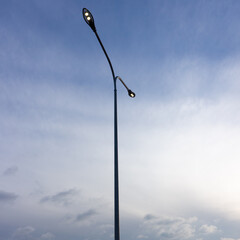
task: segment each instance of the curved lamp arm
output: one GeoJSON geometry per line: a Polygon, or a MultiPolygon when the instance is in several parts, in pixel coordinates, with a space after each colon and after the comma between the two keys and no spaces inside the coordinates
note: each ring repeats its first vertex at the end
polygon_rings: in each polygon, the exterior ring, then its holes
{"type": "Polygon", "coordinates": [[[95,34],[102,49],[107,59],[111,70],[114,83],[114,90],[116,90],[116,80],[119,79],[125,87],[127,90],[130,97],[134,98],[136,94],[129,89],[124,82],[119,76],[115,76],[114,70],[112,66],[112,64],[108,55],[97,32],[94,21],[94,19],[91,13],[88,9],[84,8],[83,7],[82,14],[83,12],[83,17],[85,21],[91,28],[95,34]]]}
{"type": "Polygon", "coordinates": [[[83,7],[82,14],[83,12],[83,17],[86,23],[88,24],[95,34],[98,40],[105,55],[107,59],[110,66],[114,82],[116,79],[113,67],[112,68],[112,64],[108,55],[104,47],[98,34],[95,26],[94,19],[91,13],[88,9],[84,8],[83,7]]]}

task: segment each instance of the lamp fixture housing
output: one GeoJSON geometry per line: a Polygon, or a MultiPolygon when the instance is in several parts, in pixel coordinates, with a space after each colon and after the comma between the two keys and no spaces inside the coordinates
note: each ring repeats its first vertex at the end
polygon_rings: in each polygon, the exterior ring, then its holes
{"type": "Polygon", "coordinates": [[[134,92],[129,89],[128,90],[128,95],[132,98],[134,98],[136,95],[134,92]]]}
{"type": "Polygon", "coordinates": [[[88,9],[84,8],[82,9],[83,17],[85,21],[91,28],[94,32],[96,32],[96,28],[95,26],[94,19],[91,13],[88,9]]]}

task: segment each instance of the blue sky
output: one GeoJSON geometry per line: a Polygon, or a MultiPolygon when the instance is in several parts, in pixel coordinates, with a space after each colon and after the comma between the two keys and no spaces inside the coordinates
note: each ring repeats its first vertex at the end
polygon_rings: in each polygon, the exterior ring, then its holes
{"type": "Polygon", "coordinates": [[[239,84],[240,68],[240,2],[231,0],[193,1],[132,0],[128,1],[40,0],[1,0],[0,15],[0,224],[0,240],[77,240],[113,239],[113,86],[110,69],[95,36],[82,17],[82,7],[88,8],[93,14],[97,30],[112,61],[115,71],[136,94],[136,99],[130,99],[122,86],[118,83],[120,202],[121,239],[175,240],[239,240],[240,211],[239,162],[240,123],[239,84]]]}

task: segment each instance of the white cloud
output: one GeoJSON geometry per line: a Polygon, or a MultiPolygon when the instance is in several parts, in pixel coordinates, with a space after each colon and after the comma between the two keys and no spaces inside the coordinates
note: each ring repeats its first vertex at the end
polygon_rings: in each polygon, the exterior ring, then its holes
{"type": "Polygon", "coordinates": [[[15,231],[12,236],[11,240],[53,240],[55,239],[55,235],[49,232],[45,233],[44,233],[40,235],[37,233],[36,229],[31,226],[24,226],[26,227],[21,227],[15,230],[15,231]]]}
{"type": "Polygon", "coordinates": [[[151,236],[159,237],[162,239],[188,239],[192,237],[194,237],[195,232],[195,228],[194,224],[197,220],[197,218],[196,217],[192,218],[170,217],[166,216],[162,217],[156,217],[148,218],[150,217],[145,218],[144,225],[142,226],[146,229],[146,233],[142,235],[145,236],[153,237],[151,236]]]}
{"type": "Polygon", "coordinates": [[[40,240],[54,240],[55,239],[55,235],[51,233],[47,232],[47,233],[42,234],[40,238],[40,240]]]}
{"type": "Polygon", "coordinates": [[[221,238],[221,240],[240,240],[240,238],[237,239],[233,238],[221,238]]]}
{"type": "Polygon", "coordinates": [[[138,235],[137,238],[140,239],[148,239],[150,237],[143,235],[138,235]]]}
{"type": "MultiPolygon", "coordinates": [[[[170,213],[165,211],[180,211],[181,214],[183,204],[187,202],[199,204],[210,207],[216,207],[230,213],[233,218],[233,212],[240,217],[239,206],[240,195],[238,184],[240,180],[238,171],[240,151],[238,147],[240,132],[239,123],[240,119],[239,110],[239,102],[232,98],[227,98],[215,100],[192,98],[177,100],[173,100],[162,103],[158,101],[136,106],[133,115],[142,117],[135,120],[134,125],[131,129],[121,134],[121,141],[127,142],[122,151],[124,155],[122,158],[121,166],[123,166],[124,175],[128,180],[128,185],[135,186],[135,195],[126,189],[122,189],[127,196],[132,196],[131,202],[133,206],[140,205],[139,209],[143,209],[147,212],[158,212],[164,211],[164,215],[170,213]],[[134,198],[142,194],[148,199],[151,199],[151,204],[147,204],[145,200],[134,198]],[[134,135],[134,144],[128,141],[134,135]],[[148,176],[145,178],[135,177],[137,176],[148,176]],[[168,205],[168,209],[161,207],[168,205]],[[129,158],[128,162],[123,160],[129,158]]],[[[130,110],[126,106],[126,113],[130,110]]]]}
{"type": "Polygon", "coordinates": [[[16,230],[13,235],[13,239],[16,240],[29,240],[33,239],[33,235],[32,235],[35,231],[35,229],[31,226],[24,226],[26,227],[21,227],[17,229],[16,230]]]}
{"type": "Polygon", "coordinates": [[[210,234],[214,233],[218,231],[218,228],[216,226],[212,225],[209,225],[205,224],[200,227],[200,231],[206,234],[210,234]]]}

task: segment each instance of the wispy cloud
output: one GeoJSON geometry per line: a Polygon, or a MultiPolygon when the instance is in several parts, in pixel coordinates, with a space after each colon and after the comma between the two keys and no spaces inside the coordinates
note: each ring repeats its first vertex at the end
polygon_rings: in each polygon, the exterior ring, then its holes
{"type": "Polygon", "coordinates": [[[70,189],[65,191],[59,192],[53,195],[49,195],[44,197],[40,200],[41,203],[45,203],[47,202],[61,204],[65,205],[69,205],[72,201],[72,200],[78,193],[78,191],[74,189],[70,189]]]}
{"type": "Polygon", "coordinates": [[[34,240],[32,239],[41,240],[53,240],[55,239],[55,235],[49,232],[44,233],[40,234],[38,229],[38,232],[34,227],[30,226],[23,226],[25,227],[20,227],[18,228],[13,232],[11,240],[34,240]]]}
{"type": "Polygon", "coordinates": [[[54,240],[55,239],[55,235],[49,232],[45,233],[40,236],[40,240],[54,240]]]}
{"type": "Polygon", "coordinates": [[[89,209],[89,210],[80,214],[78,214],[75,220],[76,222],[80,222],[90,218],[91,217],[97,214],[96,210],[92,209],[89,209]]]}
{"type": "Polygon", "coordinates": [[[221,238],[221,240],[240,240],[240,238],[221,238]]]}
{"type": "Polygon", "coordinates": [[[27,226],[23,227],[17,228],[13,234],[12,239],[15,240],[29,240],[33,239],[32,233],[33,234],[35,232],[35,228],[34,228],[31,226],[27,226]]]}
{"type": "Polygon", "coordinates": [[[11,202],[17,199],[18,195],[14,193],[4,191],[0,190],[0,202],[11,202]]]}
{"type": "Polygon", "coordinates": [[[137,238],[140,239],[148,239],[150,237],[143,235],[138,235],[137,238]]]}
{"type": "Polygon", "coordinates": [[[11,176],[17,173],[18,171],[18,167],[17,166],[13,166],[8,168],[3,172],[4,177],[5,176],[11,176]]]}

